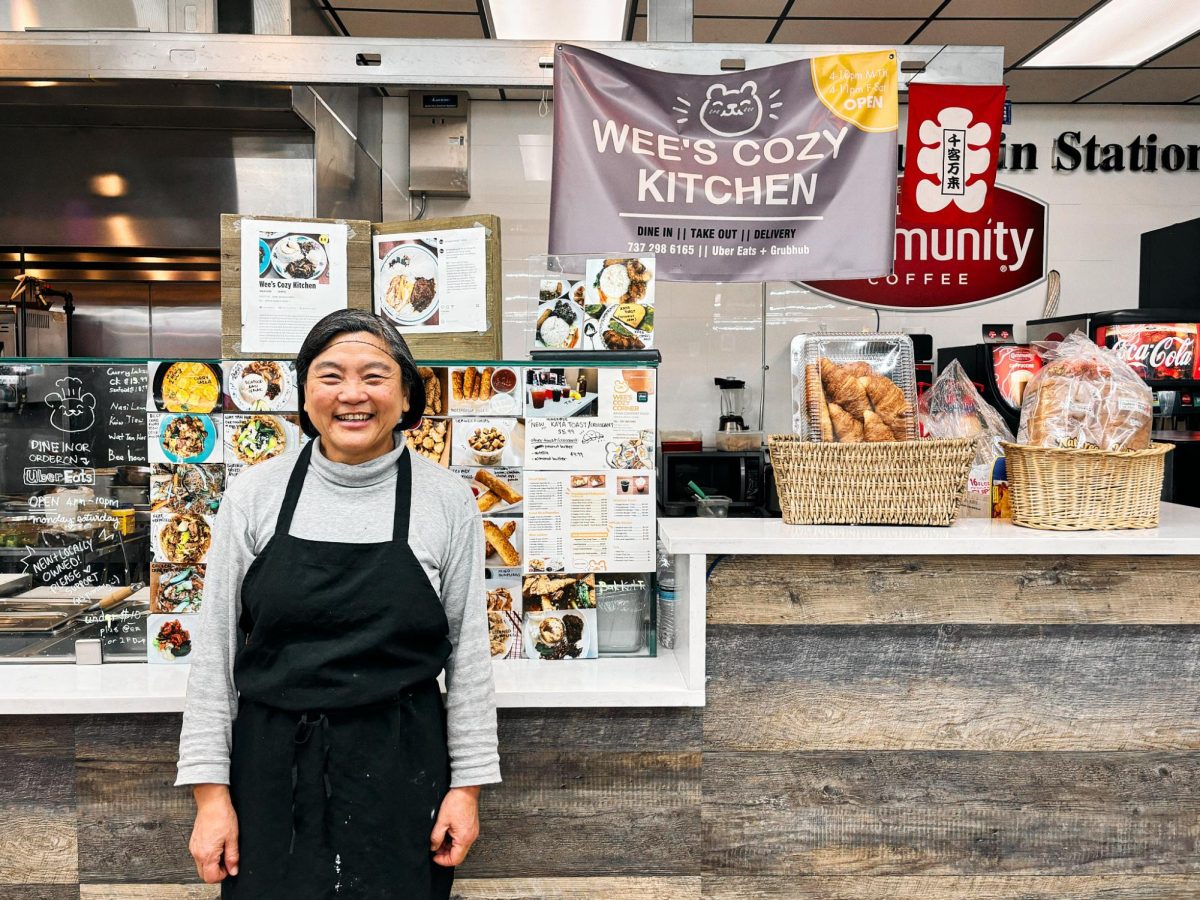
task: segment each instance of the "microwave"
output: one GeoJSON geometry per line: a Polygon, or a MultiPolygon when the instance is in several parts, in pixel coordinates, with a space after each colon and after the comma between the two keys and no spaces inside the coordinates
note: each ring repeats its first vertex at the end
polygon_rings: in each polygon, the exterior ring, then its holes
{"type": "Polygon", "coordinates": [[[693,481],[707,494],[731,497],[731,510],[739,511],[743,514],[761,515],[766,495],[766,455],[764,449],[745,451],[726,451],[710,450],[669,452],[661,454],[658,468],[658,494],[665,516],[686,516],[695,514],[695,495],[687,485],[693,481]]]}

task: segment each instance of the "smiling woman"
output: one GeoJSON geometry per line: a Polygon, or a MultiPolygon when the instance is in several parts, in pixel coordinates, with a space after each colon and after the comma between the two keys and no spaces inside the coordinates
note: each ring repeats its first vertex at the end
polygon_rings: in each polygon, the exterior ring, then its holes
{"type": "Polygon", "coordinates": [[[188,683],[177,784],[193,784],[198,808],[190,849],[204,881],[221,883],[225,900],[278,900],[330,896],[385,897],[402,885],[407,897],[448,899],[454,871],[478,836],[478,786],[499,780],[494,692],[484,603],[482,525],[474,497],[460,478],[408,450],[396,432],[419,423],[425,408],[424,384],[403,339],[389,323],[365,311],[342,310],[316,323],[296,359],[304,431],[313,439],[297,455],[270,458],[241,473],[226,492],[214,527],[199,629],[210,639],[198,643],[188,683]],[[445,670],[447,687],[445,707],[436,680],[445,670]],[[410,528],[411,512],[420,514],[420,528],[410,528]]]}

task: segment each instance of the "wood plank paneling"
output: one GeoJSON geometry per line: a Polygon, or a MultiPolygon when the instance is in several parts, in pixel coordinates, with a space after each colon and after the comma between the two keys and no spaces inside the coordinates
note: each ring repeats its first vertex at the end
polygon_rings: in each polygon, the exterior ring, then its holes
{"type": "Polygon", "coordinates": [[[137,884],[126,885],[115,884],[86,884],[79,887],[79,900],[216,900],[220,895],[220,885],[189,885],[137,884]]]}
{"type": "Polygon", "coordinates": [[[694,900],[701,896],[701,881],[699,877],[675,878],[666,877],[650,878],[626,877],[559,877],[555,878],[521,878],[487,879],[455,878],[453,893],[454,900],[588,900],[618,897],[624,900],[694,900]]]}
{"type": "Polygon", "coordinates": [[[1193,753],[872,753],[709,753],[705,756],[703,829],[704,875],[972,875],[1009,873],[1054,875],[1131,874],[1200,874],[1200,857],[1194,844],[1200,832],[1200,755],[1193,753]]]}
{"type": "Polygon", "coordinates": [[[195,811],[190,791],[174,787],[175,762],[147,762],[114,756],[107,761],[83,760],[78,763],[78,838],[81,881],[103,883],[142,882],[185,883],[195,879],[195,867],[187,849],[195,811]]]}
{"type": "Polygon", "coordinates": [[[1200,623],[1200,588],[1196,581],[1200,559],[1189,557],[923,557],[732,556],[716,564],[708,583],[707,610],[709,624],[817,625],[822,624],[1177,624],[1200,623]]]}
{"type": "Polygon", "coordinates": [[[56,717],[20,716],[4,718],[0,727],[3,738],[0,742],[0,796],[5,808],[14,805],[28,805],[43,811],[73,812],[75,803],[74,759],[74,729],[70,720],[56,717]]]}
{"type": "Polygon", "coordinates": [[[709,628],[705,748],[718,750],[915,749],[988,750],[1167,750],[1200,748],[1200,628],[1141,626],[973,626],[783,627],[726,625],[709,628]]]}
{"type": "Polygon", "coordinates": [[[483,789],[480,812],[485,832],[460,871],[470,878],[591,876],[638,875],[699,875],[700,785],[701,753],[561,752],[508,753],[502,760],[504,782],[483,789]]]}
{"type": "Polygon", "coordinates": [[[940,877],[852,877],[779,878],[704,877],[703,896],[709,900],[1193,900],[1200,895],[1200,876],[1108,876],[1058,877],[1020,876],[940,877]]]}
{"type": "Polygon", "coordinates": [[[47,811],[20,804],[10,806],[4,803],[0,808],[0,884],[9,885],[38,884],[74,884],[78,879],[78,859],[76,839],[76,821],[74,812],[47,811]]]}
{"type": "Polygon", "coordinates": [[[73,884],[52,884],[39,883],[35,884],[0,885],[0,900],[79,900],[79,888],[73,884]]]}
{"type": "Polygon", "coordinates": [[[508,755],[540,750],[553,752],[584,751],[699,752],[703,743],[703,708],[620,708],[598,709],[579,708],[575,709],[499,709],[499,744],[503,762],[508,762],[508,755]]]}

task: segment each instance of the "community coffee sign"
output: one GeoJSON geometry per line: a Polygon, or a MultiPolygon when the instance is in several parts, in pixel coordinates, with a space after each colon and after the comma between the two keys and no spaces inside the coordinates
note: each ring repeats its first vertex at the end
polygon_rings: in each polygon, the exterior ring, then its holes
{"type": "Polygon", "coordinates": [[[991,218],[986,223],[975,226],[919,224],[906,220],[903,214],[897,215],[895,233],[895,269],[891,275],[859,279],[805,281],[809,288],[831,298],[882,308],[933,310],[965,306],[996,300],[1024,290],[1044,279],[1046,271],[1047,204],[1020,191],[996,185],[991,218]]]}
{"type": "Polygon", "coordinates": [[[892,272],[898,113],[898,65],[892,51],[826,56],[720,76],[675,74],[641,68],[586,49],[558,45],[555,56],[554,140],[549,252],[556,255],[655,255],[660,279],[682,281],[752,281],[871,277],[892,272]]]}

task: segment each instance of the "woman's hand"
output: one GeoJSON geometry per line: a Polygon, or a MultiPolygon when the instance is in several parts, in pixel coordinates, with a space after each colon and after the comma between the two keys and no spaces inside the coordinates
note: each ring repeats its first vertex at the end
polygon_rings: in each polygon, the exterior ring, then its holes
{"type": "Polygon", "coordinates": [[[431,836],[430,845],[434,863],[446,867],[456,867],[464,861],[470,848],[479,835],[480,827],[478,809],[479,785],[450,789],[442,802],[431,836]]]}
{"type": "Polygon", "coordinates": [[[193,787],[197,806],[197,813],[189,846],[189,850],[195,862],[198,873],[204,882],[211,884],[220,882],[228,875],[237,875],[239,858],[238,845],[238,824],[228,787],[220,784],[204,784],[193,787]]]}

